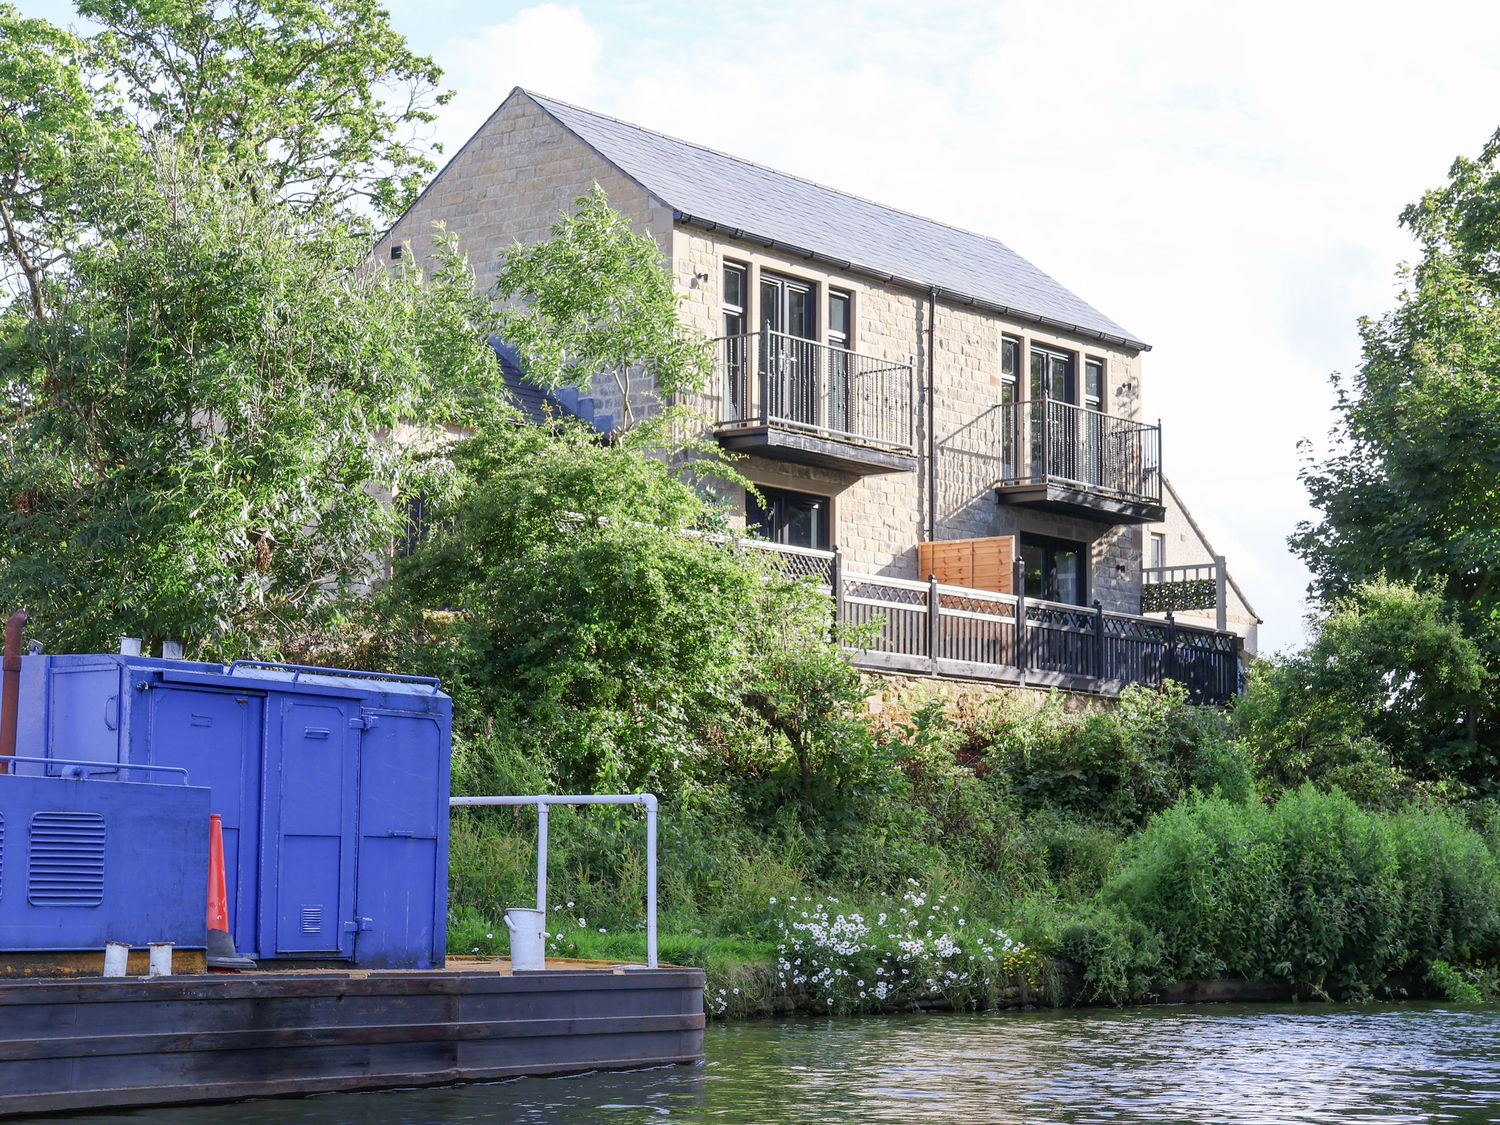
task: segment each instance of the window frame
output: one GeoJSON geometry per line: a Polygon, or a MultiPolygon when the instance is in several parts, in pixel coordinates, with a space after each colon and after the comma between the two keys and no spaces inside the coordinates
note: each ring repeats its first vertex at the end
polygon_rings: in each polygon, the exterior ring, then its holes
{"type": "Polygon", "coordinates": [[[847,351],[853,351],[854,310],[854,296],[851,291],[827,286],[827,305],[825,336],[828,345],[847,351]],[[835,331],[833,309],[836,301],[843,301],[846,329],[842,332],[835,331]]]}
{"type": "Polygon", "coordinates": [[[780,545],[827,551],[834,548],[835,522],[833,518],[833,497],[824,495],[756,483],[755,487],[764,499],[764,506],[748,488],[745,497],[745,528],[747,534],[780,545]],[[792,543],[785,537],[789,525],[785,517],[785,510],[778,511],[778,506],[786,502],[805,503],[814,502],[818,510],[816,530],[823,544],[792,543]],[[780,527],[774,525],[779,521],[780,527]]]}
{"type": "Polygon", "coordinates": [[[1042,593],[1034,593],[1028,589],[1024,591],[1026,597],[1080,607],[1089,607],[1091,588],[1091,545],[1088,541],[1072,540],[1054,536],[1021,532],[1018,536],[1017,548],[1023,559],[1023,573],[1029,579],[1029,566],[1024,564],[1025,547],[1030,546],[1039,548],[1044,552],[1041,580],[1042,593]],[[1046,597],[1047,574],[1057,568],[1054,555],[1059,551],[1077,552],[1078,570],[1079,601],[1067,602],[1058,597],[1046,597]]]}
{"type": "Polygon", "coordinates": [[[1084,374],[1081,387],[1082,403],[1085,408],[1104,414],[1107,408],[1107,380],[1108,368],[1107,361],[1102,357],[1085,355],[1083,362],[1084,374]],[[1089,393],[1089,373],[1091,368],[1097,368],[1099,373],[1099,389],[1097,397],[1089,393]]]}
{"type": "Polygon", "coordinates": [[[725,259],[723,263],[721,278],[721,323],[725,337],[746,335],[749,330],[749,302],[750,266],[746,263],[725,259]],[[729,300],[729,288],[727,280],[731,272],[738,273],[741,280],[741,301],[738,305],[729,300]],[[738,331],[729,331],[729,320],[730,316],[738,316],[740,325],[738,331]]]}

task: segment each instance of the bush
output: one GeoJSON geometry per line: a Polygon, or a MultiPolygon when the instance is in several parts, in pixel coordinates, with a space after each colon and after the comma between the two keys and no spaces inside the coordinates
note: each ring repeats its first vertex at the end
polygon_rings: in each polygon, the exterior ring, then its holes
{"type": "Polygon", "coordinates": [[[1117,1000],[1137,984],[1121,965],[1158,963],[1164,980],[1228,976],[1285,981],[1307,996],[1359,997],[1379,991],[1394,973],[1424,973],[1436,959],[1463,966],[1490,963],[1500,954],[1500,866],[1481,836],[1448,809],[1414,806],[1386,815],[1366,811],[1343,793],[1304,786],[1272,806],[1195,797],[1162,814],[1123,849],[1117,869],[1060,948],[1073,950],[1101,994],[1117,1000]],[[1120,934],[1144,944],[1134,962],[1120,950],[1120,934]]]}

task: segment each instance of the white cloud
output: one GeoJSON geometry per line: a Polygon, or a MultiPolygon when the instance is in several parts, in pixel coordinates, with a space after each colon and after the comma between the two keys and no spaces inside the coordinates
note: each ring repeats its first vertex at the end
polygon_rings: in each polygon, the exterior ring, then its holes
{"type": "Polygon", "coordinates": [[[461,141],[516,83],[1002,239],[1156,347],[1145,359],[1147,412],[1164,418],[1167,468],[1267,622],[1262,643],[1275,648],[1301,640],[1305,571],[1286,549],[1286,537],[1309,512],[1298,477],[1297,439],[1320,439],[1331,423],[1328,373],[1353,370],[1359,356],[1355,317],[1389,307],[1394,267],[1411,246],[1394,222],[1401,207],[1441,179],[1455,154],[1476,151],[1498,123],[1500,6],[1433,0],[1416,19],[1405,0],[1267,0],[1255,5],[1207,5],[1195,0],[1006,0],[1002,3],[886,0],[765,0],[753,6],[606,4],[533,7],[436,53],[461,93],[450,132],[461,141]]]}
{"type": "Polygon", "coordinates": [[[452,101],[440,113],[437,138],[449,155],[457,151],[516,85],[532,88],[569,100],[591,105],[599,91],[598,65],[604,48],[603,39],[577,6],[546,3],[522,10],[507,20],[446,41],[435,54],[444,71],[444,87],[456,91],[452,101]]]}

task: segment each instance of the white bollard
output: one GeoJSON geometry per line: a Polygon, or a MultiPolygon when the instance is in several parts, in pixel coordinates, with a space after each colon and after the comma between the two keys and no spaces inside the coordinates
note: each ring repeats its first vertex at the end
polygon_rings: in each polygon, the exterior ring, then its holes
{"type": "Polygon", "coordinates": [[[130,947],[127,943],[108,941],[105,948],[103,976],[108,977],[122,977],[126,976],[128,957],[130,947]]]}
{"type": "Polygon", "coordinates": [[[167,942],[155,942],[149,944],[149,968],[148,972],[150,977],[169,976],[172,972],[172,959],[173,943],[167,942]]]}

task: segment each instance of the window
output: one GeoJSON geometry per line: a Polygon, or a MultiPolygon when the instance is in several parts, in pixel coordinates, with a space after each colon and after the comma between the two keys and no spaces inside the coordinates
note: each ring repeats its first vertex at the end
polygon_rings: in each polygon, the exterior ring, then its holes
{"type": "Polygon", "coordinates": [[[1087,575],[1088,545],[1080,542],[1023,534],[1019,540],[1024,569],[1025,596],[1076,605],[1087,605],[1087,575]]]}
{"type": "Polygon", "coordinates": [[[723,355],[726,383],[725,419],[739,419],[745,417],[749,401],[747,381],[749,366],[749,342],[745,336],[748,319],[746,305],[748,291],[747,266],[726,262],[723,272],[722,302],[723,308],[723,355]]]}
{"type": "Polygon", "coordinates": [[[767,487],[759,487],[763,503],[747,490],[746,497],[746,529],[761,538],[785,545],[827,550],[831,548],[831,501],[826,497],[767,487]]]}
{"type": "Polygon", "coordinates": [[[850,348],[851,330],[851,297],[849,293],[837,290],[830,290],[829,295],[828,338],[827,342],[831,345],[846,350],[850,348]]]}
{"type": "Polygon", "coordinates": [[[1073,357],[1067,353],[1059,352],[1044,348],[1033,347],[1030,354],[1031,364],[1031,398],[1035,401],[1046,399],[1071,403],[1076,401],[1075,375],[1073,357]]]}
{"type": "Polygon", "coordinates": [[[1104,408],[1105,378],[1105,364],[1102,359],[1090,357],[1085,359],[1084,404],[1089,409],[1102,412],[1104,408]]]}
{"type": "Polygon", "coordinates": [[[1151,533],[1149,542],[1148,561],[1149,568],[1161,568],[1165,566],[1165,534],[1151,533]]]}
{"type": "Polygon", "coordinates": [[[1018,338],[1002,335],[1000,351],[1001,453],[1003,479],[1010,480],[1016,476],[1016,446],[1022,421],[1016,416],[1017,388],[1021,358],[1022,343],[1018,338]]]}
{"type": "Polygon", "coordinates": [[[723,335],[728,336],[738,336],[745,332],[746,319],[747,269],[744,265],[725,263],[723,279],[723,335]]]}

